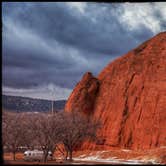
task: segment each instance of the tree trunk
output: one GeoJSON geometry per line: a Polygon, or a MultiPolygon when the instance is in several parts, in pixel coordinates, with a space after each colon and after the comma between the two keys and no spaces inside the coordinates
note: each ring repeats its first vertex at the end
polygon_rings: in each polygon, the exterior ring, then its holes
{"type": "Polygon", "coordinates": [[[74,151],[70,150],[69,153],[69,161],[70,161],[74,160],[72,158],[72,152],[74,151]]]}
{"type": "Polygon", "coordinates": [[[13,159],[15,162],[16,158],[16,153],[17,152],[13,151],[13,159]]]}
{"type": "Polygon", "coordinates": [[[67,160],[68,156],[68,149],[66,152],[65,160],[67,160]]]}
{"type": "Polygon", "coordinates": [[[46,163],[47,162],[48,152],[49,151],[45,151],[44,154],[44,163],[46,163]]]}

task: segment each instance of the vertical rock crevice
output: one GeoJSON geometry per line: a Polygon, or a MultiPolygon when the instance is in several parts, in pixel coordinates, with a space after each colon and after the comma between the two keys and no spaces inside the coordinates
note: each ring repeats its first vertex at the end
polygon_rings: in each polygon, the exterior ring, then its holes
{"type": "MultiPolygon", "coordinates": [[[[132,83],[136,74],[134,73],[133,73],[130,78],[127,85],[126,86],[124,93],[124,107],[122,113],[121,130],[120,128],[119,135],[119,142],[120,144],[124,144],[123,136],[124,136],[125,125],[128,117],[129,116],[128,111],[129,111],[128,100],[129,96],[128,91],[129,90],[132,83]]],[[[132,135],[130,132],[130,139],[129,137],[130,141],[132,139],[132,135]]]]}

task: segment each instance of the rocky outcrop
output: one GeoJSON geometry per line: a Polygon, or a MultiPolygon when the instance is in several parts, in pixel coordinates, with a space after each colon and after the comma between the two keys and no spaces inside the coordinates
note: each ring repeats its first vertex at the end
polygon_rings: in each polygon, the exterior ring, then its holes
{"type": "Polygon", "coordinates": [[[98,79],[93,76],[92,73],[88,72],[86,73],[85,73],[82,79],[76,86],[69,98],[67,103],[65,107],[65,109],[67,112],[74,111],[83,112],[87,115],[91,114],[93,110],[95,99],[97,95],[99,87],[99,83],[98,79]]]}
{"type": "Polygon", "coordinates": [[[162,146],[166,146],[166,72],[166,32],[163,32],[145,42],[135,49],[132,50],[125,55],[108,64],[101,72],[96,79],[89,74],[84,76],[80,83],[76,86],[68,100],[66,106],[66,110],[72,110],[78,107],[80,112],[93,112],[93,119],[100,119],[103,125],[101,130],[99,132],[100,138],[105,141],[102,145],[86,144],[86,148],[94,148],[109,149],[115,147],[138,149],[148,149],[162,146]],[[92,88],[86,88],[93,84],[92,88]],[[87,89],[93,89],[90,91],[87,89]]]}

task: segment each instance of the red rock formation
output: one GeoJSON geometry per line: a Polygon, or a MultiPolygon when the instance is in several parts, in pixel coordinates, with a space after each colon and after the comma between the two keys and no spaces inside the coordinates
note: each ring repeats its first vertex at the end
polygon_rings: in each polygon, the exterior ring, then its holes
{"type": "Polygon", "coordinates": [[[66,102],[65,110],[68,112],[73,111],[77,111],[82,112],[82,110],[85,114],[89,114],[88,115],[92,113],[93,108],[97,92],[98,92],[99,85],[99,81],[94,77],[92,75],[90,72],[85,73],[85,74],[82,79],[76,86],[69,98],[67,104],[66,102]]]}
{"type": "MultiPolygon", "coordinates": [[[[104,145],[101,146],[102,149],[108,149],[114,147],[137,149],[148,149],[162,146],[166,146],[166,32],[163,32],[152,38],[126,54],[107,65],[98,76],[97,79],[88,74],[85,75],[81,81],[77,85],[70,96],[66,105],[65,110],[72,110],[75,108],[81,111],[88,111],[92,112],[95,119],[100,119],[103,124],[102,128],[99,132],[100,137],[105,140],[104,145]]],[[[98,145],[89,146],[87,147],[98,148],[98,145]]]]}

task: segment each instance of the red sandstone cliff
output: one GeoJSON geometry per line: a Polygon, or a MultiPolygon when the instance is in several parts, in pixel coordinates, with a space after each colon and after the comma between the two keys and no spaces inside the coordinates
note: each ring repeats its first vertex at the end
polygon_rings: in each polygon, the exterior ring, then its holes
{"type": "MultiPolygon", "coordinates": [[[[64,110],[69,111],[76,110],[90,114],[96,119],[100,119],[103,124],[102,128],[99,132],[99,134],[104,141],[105,139],[102,149],[108,149],[112,147],[119,147],[137,149],[149,149],[155,147],[166,146],[166,31],[157,35],[126,54],[107,65],[95,79],[92,74],[88,73],[84,75],[82,80],[77,84],[67,102],[64,110]]],[[[93,148],[99,146],[93,144],[93,148]]]]}
{"type": "Polygon", "coordinates": [[[67,103],[66,102],[65,109],[67,112],[74,111],[84,112],[86,114],[90,114],[93,109],[96,96],[98,92],[99,86],[99,80],[98,82],[97,78],[93,77],[91,73],[90,72],[86,72],[81,81],[77,84],[70,96],[67,103]]]}

